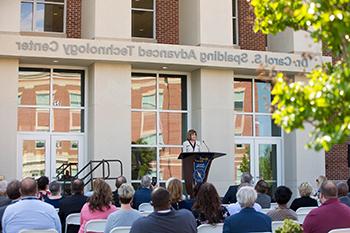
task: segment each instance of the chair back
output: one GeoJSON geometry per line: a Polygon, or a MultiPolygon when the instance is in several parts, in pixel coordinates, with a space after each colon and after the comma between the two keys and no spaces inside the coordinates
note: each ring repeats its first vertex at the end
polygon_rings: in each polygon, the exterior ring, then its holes
{"type": "Polygon", "coordinates": [[[68,215],[66,218],[65,229],[65,233],[67,233],[68,224],[69,225],[80,225],[80,213],[75,213],[68,215]]]}
{"type": "Polygon", "coordinates": [[[140,212],[142,216],[146,217],[154,211],[149,212],[151,211],[143,211],[145,212],[140,212]]]}
{"type": "Polygon", "coordinates": [[[298,214],[307,214],[312,210],[317,208],[319,207],[300,207],[302,208],[298,208],[296,212],[298,214]]]}
{"type": "Polygon", "coordinates": [[[86,223],[84,229],[84,233],[91,232],[103,233],[104,232],[107,221],[106,219],[97,219],[95,220],[91,220],[86,223]]]}
{"type": "Polygon", "coordinates": [[[199,226],[198,225],[197,231],[198,229],[198,233],[222,233],[223,231],[223,223],[219,223],[215,225],[207,224],[203,224],[199,226]]]}
{"type": "Polygon", "coordinates": [[[274,208],[278,207],[278,205],[275,201],[274,203],[271,203],[270,208],[271,209],[276,209],[274,208]]]}
{"type": "Polygon", "coordinates": [[[274,209],[268,208],[264,208],[260,210],[262,211],[261,212],[265,214],[266,214],[270,211],[274,209]]]}
{"type": "Polygon", "coordinates": [[[281,227],[282,225],[283,227],[283,221],[272,221],[272,232],[275,232],[277,228],[281,227]]]}
{"type": "Polygon", "coordinates": [[[28,230],[24,229],[24,230],[19,231],[19,233],[58,233],[58,231],[54,229],[50,229],[36,230],[28,230]]]}
{"type": "Polygon", "coordinates": [[[350,228],[344,228],[340,229],[335,229],[328,232],[330,233],[350,233],[350,228]]]}
{"type": "Polygon", "coordinates": [[[149,203],[143,203],[139,205],[138,210],[141,212],[153,212],[154,210],[153,206],[149,203]]]}
{"type": "Polygon", "coordinates": [[[127,227],[116,227],[111,230],[110,233],[130,233],[131,227],[129,226],[127,227]]]}

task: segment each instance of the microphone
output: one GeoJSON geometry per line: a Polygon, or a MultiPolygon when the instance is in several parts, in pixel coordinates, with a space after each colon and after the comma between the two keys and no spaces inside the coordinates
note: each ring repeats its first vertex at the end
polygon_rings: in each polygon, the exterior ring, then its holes
{"type": "Polygon", "coordinates": [[[207,145],[203,139],[202,141],[203,143],[206,147],[208,151],[209,153],[210,151],[210,150],[208,146],[207,145]]]}

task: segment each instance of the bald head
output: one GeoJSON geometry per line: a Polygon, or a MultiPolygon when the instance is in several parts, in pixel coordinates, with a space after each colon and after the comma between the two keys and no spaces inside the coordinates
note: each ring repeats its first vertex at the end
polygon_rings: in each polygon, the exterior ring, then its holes
{"type": "Polygon", "coordinates": [[[338,193],[337,191],[337,187],[334,182],[327,180],[322,183],[320,188],[320,192],[323,196],[325,199],[336,198],[337,198],[338,193]]]}
{"type": "Polygon", "coordinates": [[[24,197],[27,196],[36,196],[37,192],[37,182],[32,178],[26,177],[28,178],[25,178],[21,181],[20,188],[21,195],[24,197]]]}
{"type": "Polygon", "coordinates": [[[73,194],[83,194],[84,192],[84,184],[83,180],[79,179],[75,179],[71,184],[71,190],[73,194]]]}

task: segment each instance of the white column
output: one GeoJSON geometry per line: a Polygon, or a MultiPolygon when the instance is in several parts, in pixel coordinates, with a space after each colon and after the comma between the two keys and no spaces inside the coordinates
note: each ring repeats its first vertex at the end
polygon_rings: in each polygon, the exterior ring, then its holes
{"type": "MultiPolygon", "coordinates": [[[[99,160],[106,159],[119,159],[123,162],[124,168],[124,174],[129,181],[131,177],[131,150],[130,146],[131,134],[131,65],[127,64],[95,63],[89,67],[89,95],[88,124],[88,149],[89,159],[99,160]]],[[[114,175],[118,175],[118,171],[111,167],[114,175]]]]}
{"type": "Polygon", "coordinates": [[[131,39],[131,0],[82,0],[82,38],[91,39],[106,39],[127,40],[131,39]]]}
{"type": "Polygon", "coordinates": [[[20,30],[20,0],[1,0],[0,3],[0,32],[14,33],[18,33],[20,30]]]}
{"type": "Polygon", "coordinates": [[[17,178],[17,110],[18,76],[18,59],[0,59],[0,86],[3,87],[0,93],[0,127],[1,131],[0,136],[0,149],[1,147],[0,156],[0,176],[5,176],[5,180],[9,180],[17,178]]]}
{"type": "MultiPolygon", "coordinates": [[[[308,182],[314,187],[316,187],[316,178],[320,175],[325,175],[325,152],[322,150],[318,152],[311,149],[308,149],[305,147],[306,143],[310,141],[309,134],[313,129],[311,125],[307,124],[304,125],[305,129],[303,130],[296,130],[289,134],[285,134],[284,139],[284,158],[285,180],[285,184],[292,189],[294,196],[299,196],[297,187],[303,182],[308,182]]],[[[295,76],[295,81],[302,81],[306,79],[299,76],[295,76]]]]}
{"type": "Polygon", "coordinates": [[[232,0],[222,0],[218,1],[208,0],[180,0],[179,4],[180,40],[180,44],[191,45],[214,46],[233,46],[232,27],[232,0]]]}
{"type": "Polygon", "coordinates": [[[286,30],[275,35],[268,35],[267,39],[268,47],[269,51],[277,52],[298,53],[308,52],[314,54],[322,54],[322,43],[315,43],[308,32],[304,31],[294,31],[290,28],[287,28],[286,30]]]}
{"type": "MultiPolygon", "coordinates": [[[[213,161],[209,175],[208,182],[214,183],[220,195],[224,195],[229,185],[232,184],[234,162],[233,157],[234,140],[233,119],[233,92],[232,88],[233,82],[233,70],[228,70],[201,69],[192,73],[192,124],[193,128],[197,129],[200,138],[206,142],[212,152],[222,152],[227,154],[225,157],[218,158],[213,161]]],[[[205,150],[204,144],[201,148],[205,150]]]]}

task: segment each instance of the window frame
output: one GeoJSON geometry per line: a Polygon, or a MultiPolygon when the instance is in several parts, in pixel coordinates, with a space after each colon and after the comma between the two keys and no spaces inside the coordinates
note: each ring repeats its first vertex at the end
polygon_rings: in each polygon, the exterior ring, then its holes
{"type": "MultiPolygon", "coordinates": [[[[161,170],[160,161],[160,150],[163,148],[180,148],[182,151],[182,141],[181,145],[161,144],[160,145],[163,134],[160,130],[160,122],[161,124],[160,115],[162,113],[174,113],[187,114],[186,125],[187,129],[191,128],[191,102],[190,104],[191,96],[190,92],[191,88],[190,75],[189,73],[172,71],[163,71],[159,70],[155,71],[149,70],[132,70],[131,78],[134,73],[149,75],[155,75],[156,83],[156,109],[145,109],[131,108],[131,113],[136,112],[147,112],[156,113],[156,143],[151,145],[132,144],[130,138],[130,144],[131,152],[133,148],[152,148],[156,150],[156,175],[158,184],[166,182],[166,180],[160,178],[160,168],[161,170]],[[161,92],[159,79],[163,76],[161,75],[168,75],[173,76],[184,77],[186,81],[186,105],[187,103],[186,110],[173,110],[161,109],[159,106],[159,99],[161,92]]],[[[140,180],[132,179],[131,183],[135,184],[140,182],[140,180]]],[[[132,168],[132,162],[131,164],[131,170],[132,168]]],[[[129,155],[132,156],[132,154],[129,155]]]]}
{"type": "MultiPolygon", "coordinates": [[[[24,105],[17,102],[17,112],[21,107],[22,109],[26,108],[30,109],[31,108],[36,109],[36,115],[41,111],[39,110],[48,109],[49,111],[49,130],[44,132],[51,134],[57,134],[84,135],[87,130],[85,122],[87,118],[87,105],[85,96],[87,85],[86,81],[85,70],[77,69],[48,68],[33,68],[29,66],[24,66],[19,68],[18,72],[26,71],[31,72],[45,72],[49,73],[49,105],[24,105]],[[71,106],[56,106],[54,102],[54,73],[73,73],[80,74],[81,80],[80,78],[81,86],[80,84],[81,91],[81,103],[84,105],[79,107],[71,106]],[[81,120],[80,131],[72,130],[65,132],[55,131],[54,126],[54,109],[63,110],[65,109],[70,110],[79,110],[81,113],[81,120]]],[[[28,131],[22,131],[18,130],[18,121],[17,124],[17,133],[23,134],[27,134],[29,133],[34,134],[39,133],[43,133],[42,130],[28,131]]],[[[69,125],[71,129],[71,121],[73,120],[71,117],[69,125]]],[[[36,127],[38,118],[36,117],[36,127]]]]}
{"type": "Polygon", "coordinates": [[[234,35],[236,36],[236,40],[234,42],[234,37],[232,37],[233,43],[233,45],[239,45],[239,30],[238,15],[239,11],[238,10],[238,0],[232,0],[232,4],[235,4],[235,12],[232,12],[232,36],[234,35]],[[234,24],[233,22],[235,22],[235,26],[234,24]],[[235,29],[237,30],[234,30],[235,29]]]}
{"type": "Polygon", "coordinates": [[[149,40],[155,40],[156,38],[156,0],[153,0],[153,9],[139,8],[133,8],[132,5],[132,0],[131,1],[131,18],[132,20],[134,10],[135,11],[152,12],[153,12],[153,33],[152,38],[144,37],[140,37],[134,36],[132,35],[133,29],[133,24],[131,19],[131,37],[136,39],[149,40]]]}
{"type": "Polygon", "coordinates": [[[67,0],[63,0],[63,3],[59,2],[50,1],[36,0],[21,0],[20,3],[22,6],[22,3],[32,3],[32,21],[31,25],[33,30],[27,31],[21,29],[22,21],[22,17],[20,20],[20,32],[23,33],[43,33],[66,34],[67,13],[67,0]],[[46,31],[38,31],[36,25],[37,13],[36,8],[37,10],[37,4],[42,4],[47,5],[45,4],[58,5],[62,5],[64,6],[63,11],[63,30],[62,32],[46,31]]]}

